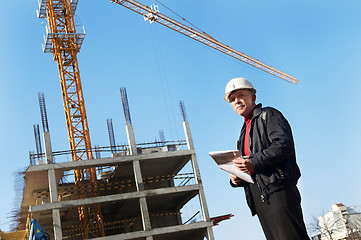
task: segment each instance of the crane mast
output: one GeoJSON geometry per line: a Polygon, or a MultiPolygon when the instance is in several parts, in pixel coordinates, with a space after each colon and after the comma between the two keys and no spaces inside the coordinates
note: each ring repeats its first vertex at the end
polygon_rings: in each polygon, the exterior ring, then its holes
{"type": "MultiPolygon", "coordinates": [[[[74,21],[74,13],[78,0],[39,0],[39,6],[38,17],[47,18],[49,25],[47,28],[47,34],[43,48],[43,52],[49,52],[53,54],[53,60],[57,62],[61,87],[69,141],[71,151],[72,161],[79,161],[93,159],[87,119],[78,65],[77,56],[83,41],[85,33],[77,33],[74,21]]],[[[82,206],[78,208],[79,219],[82,225],[82,235],[83,239],[88,239],[94,237],[104,236],[104,229],[102,215],[100,205],[82,206]]],[[[74,170],[74,179],[77,190],[77,198],[82,199],[91,196],[97,196],[97,181],[95,168],[80,170],[74,170]],[[86,192],[84,186],[88,189],[86,192]]]]}
{"type": "Polygon", "coordinates": [[[127,8],[143,16],[151,22],[155,21],[186,36],[191,38],[208,46],[214,49],[257,68],[282,79],[294,84],[298,82],[295,77],[292,76],[274,68],[258,60],[251,57],[220,42],[215,39],[207,34],[196,30],[165,15],[159,12],[156,8],[152,8],[141,3],[135,0],[111,0],[113,3],[118,4],[127,8]]]}

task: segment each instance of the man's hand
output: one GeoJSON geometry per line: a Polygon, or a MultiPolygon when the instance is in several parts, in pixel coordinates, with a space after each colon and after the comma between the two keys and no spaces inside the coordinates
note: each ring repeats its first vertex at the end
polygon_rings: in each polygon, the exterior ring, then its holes
{"type": "Polygon", "coordinates": [[[243,172],[248,172],[248,171],[252,172],[254,169],[254,167],[251,161],[248,157],[238,157],[233,160],[234,165],[243,172]]]}
{"type": "Polygon", "coordinates": [[[243,180],[237,177],[232,174],[230,174],[230,178],[231,182],[235,185],[237,185],[241,184],[243,180]]]}

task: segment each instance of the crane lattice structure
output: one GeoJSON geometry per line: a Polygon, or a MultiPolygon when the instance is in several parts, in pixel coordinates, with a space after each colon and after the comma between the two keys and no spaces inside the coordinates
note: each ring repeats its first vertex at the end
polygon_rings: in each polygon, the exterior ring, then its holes
{"type": "Polygon", "coordinates": [[[239,51],[232,48],[227,45],[220,42],[215,39],[207,34],[196,30],[165,15],[159,12],[157,5],[152,5],[152,7],[147,6],[135,0],[111,0],[113,3],[118,4],[127,8],[141,15],[143,15],[145,20],[149,20],[151,22],[157,22],[184,35],[204,44],[212,48],[250,65],[289,82],[295,84],[299,81],[295,77],[285,73],[270,66],[239,51]]]}
{"type": "MultiPolygon", "coordinates": [[[[79,161],[93,159],[89,132],[82,89],[77,58],[77,54],[81,47],[85,34],[84,29],[83,32],[77,33],[74,18],[74,13],[79,0],[39,0],[38,18],[47,18],[49,25],[46,29],[47,34],[43,46],[43,51],[52,53],[57,63],[63,99],[63,103],[66,119],[69,143],[73,161],[79,161]]],[[[82,235],[83,239],[87,239],[95,237],[104,236],[104,229],[102,215],[100,205],[82,206],[78,208],[79,217],[82,225],[82,235]]],[[[77,198],[82,199],[88,197],[80,185],[89,184],[88,189],[92,189],[90,196],[97,196],[97,181],[95,168],[82,170],[74,170],[74,178],[77,189],[77,198]]]]}

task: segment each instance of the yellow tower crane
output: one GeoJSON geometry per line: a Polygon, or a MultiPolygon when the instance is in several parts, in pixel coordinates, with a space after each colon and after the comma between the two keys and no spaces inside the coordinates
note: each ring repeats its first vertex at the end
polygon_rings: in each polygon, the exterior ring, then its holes
{"type": "Polygon", "coordinates": [[[152,5],[152,7],[147,6],[135,0],[111,0],[113,3],[118,4],[127,8],[141,15],[143,15],[145,20],[149,20],[151,22],[157,22],[184,35],[202,43],[208,46],[232,57],[264,71],[268,73],[292,83],[296,84],[299,81],[296,78],[285,73],[259,61],[220,42],[215,39],[207,34],[196,30],[165,15],[159,12],[157,5],[152,5]]]}
{"type": "MultiPolygon", "coordinates": [[[[58,68],[61,87],[69,141],[72,158],[72,161],[79,161],[93,159],[91,148],[91,144],[85,107],[77,58],[77,54],[81,47],[85,34],[84,29],[83,32],[77,33],[74,21],[74,13],[79,0],[39,0],[39,4],[38,17],[47,19],[49,24],[47,30],[43,51],[52,53],[57,64],[58,68]]],[[[104,229],[102,215],[100,205],[82,206],[78,208],[79,219],[82,225],[82,235],[83,239],[87,239],[95,237],[104,236],[104,229]]],[[[81,170],[74,170],[74,179],[77,190],[77,198],[82,199],[91,196],[98,196],[98,191],[96,173],[95,168],[81,170]],[[85,193],[84,187],[93,190],[85,193]]]]}

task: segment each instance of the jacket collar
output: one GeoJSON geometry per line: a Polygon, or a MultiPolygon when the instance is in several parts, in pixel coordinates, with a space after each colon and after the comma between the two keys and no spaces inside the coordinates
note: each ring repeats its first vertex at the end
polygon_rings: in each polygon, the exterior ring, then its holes
{"type": "Polygon", "coordinates": [[[253,117],[260,115],[262,111],[262,104],[260,103],[256,105],[253,112],[253,117]]]}

